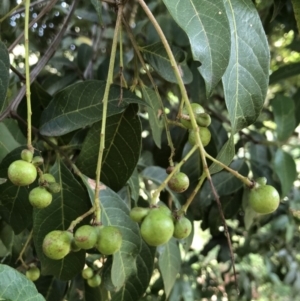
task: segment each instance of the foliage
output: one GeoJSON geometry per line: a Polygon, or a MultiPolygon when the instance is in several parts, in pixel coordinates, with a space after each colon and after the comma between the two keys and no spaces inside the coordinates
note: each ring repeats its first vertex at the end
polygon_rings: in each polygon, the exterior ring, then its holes
{"type": "Polygon", "coordinates": [[[72,0],[32,1],[13,1],[3,0],[0,4],[0,298],[15,300],[76,300],[170,300],[299,300],[300,282],[299,233],[300,205],[299,175],[300,161],[300,87],[299,83],[300,65],[299,6],[297,1],[203,0],[123,1],[88,1],[72,0]],[[73,250],[61,260],[50,259],[43,252],[43,240],[48,233],[55,230],[75,232],[78,227],[90,224],[96,227],[114,226],[122,236],[121,248],[112,255],[105,256],[96,249],[78,250],[75,245],[68,245],[73,250]],[[131,208],[168,206],[173,212],[165,211],[159,218],[166,216],[171,224],[184,215],[194,224],[191,234],[185,239],[172,238],[166,243],[157,247],[150,246],[141,238],[140,225],[130,218],[131,208]],[[254,211],[248,201],[255,181],[263,176],[279,193],[281,201],[277,211],[263,216],[254,211]],[[16,186],[8,179],[7,170],[12,162],[19,160],[23,149],[31,150],[36,159],[31,162],[38,171],[38,178],[28,186],[16,186]],[[53,193],[51,204],[44,209],[32,208],[28,198],[30,191],[39,185],[53,193]],[[189,178],[188,189],[178,194],[167,183],[179,170],[189,178]],[[80,272],[87,267],[93,268],[93,275],[101,275],[101,285],[91,288],[80,272]],[[211,134],[211,139],[205,149],[200,138],[199,117],[209,120],[207,129],[211,134]],[[29,269],[36,267],[41,270],[41,277],[34,283],[24,276],[29,269]],[[191,103],[201,104],[205,113],[193,114],[191,103]],[[44,173],[52,173],[56,182],[50,183],[42,178],[44,173]],[[191,129],[184,128],[184,119],[189,120],[191,129]],[[193,145],[189,143],[189,132],[194,134],[193,145]],[[56,183],[55,194],[49,187],[56,183]],[[29,35],[29,45],[22,37],[29,35]]]}

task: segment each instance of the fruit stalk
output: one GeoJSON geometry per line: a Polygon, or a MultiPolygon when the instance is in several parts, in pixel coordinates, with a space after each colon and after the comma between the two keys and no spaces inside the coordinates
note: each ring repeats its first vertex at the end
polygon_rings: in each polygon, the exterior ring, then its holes
{"type": "Polygon", "coordinates": [[[28,236],[26,241],[16,261],[16,262],[20,261],[22,263],[22,267],[23,266],[27,269],[29,268],[27,264],[25,263],[23,259],[23,255],[25,252],[32,238],[33,234],[33,230],[32,229],[28,236]]]}
{"type": "Polygon", "coordinates": [[[100,178],[102,163],[103,156],[105,145],[105,135],[107,112],[108,102],[108,98],[111,84],[113,83],[113,75],[116,52],[120,27],[123,9],[122,5],[118,5],[118,11],[113,40],[111,52],[108,72],[104,95],[102,100],[103,104],[102,120],[100,136],[100,144],[96,172],[96,182],[94,202],[95,214],[96,223],[101,221],[101,214],[99,194],[100,188],[100,178]]]}
{"type": "Polygon", "coordinates": [[[31,117],[32,113],[31,104],[31,100],[30,95],[31,97],[30,86],[30,76],[29,55],[29,18],[30,0],[26,0],[25,3],[25,20],[24,29],[25,51],[25,67],[26,85],[26,89],[27,111],[27,146],[30,151],[33,151],[32,141],[31,124],[31,117]]]}

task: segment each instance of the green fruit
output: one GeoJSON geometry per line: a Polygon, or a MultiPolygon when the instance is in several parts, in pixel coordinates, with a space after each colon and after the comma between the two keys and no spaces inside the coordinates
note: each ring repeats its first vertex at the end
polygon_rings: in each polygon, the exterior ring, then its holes
{"type": "Polygon", "coordinates": [[[44,254],[50,259],[59,260],[65,257],[70,252],[71,248],[71,244],[73,239],[73,235],[70,232],[66,231],[55,230],[50,232],[44,238],[42,246],[44,254]]]}
{"type": "Polygon", "coordinates": [[[202,113],[196,116],[196,121],[198,125],[198,126],[203,127],[208,127],[211,123],[211,118],[209,114],[205,113],[202,113]]]}
{"type": "Polygon", "coordinates": [[[174,233],[173,235],[174,237],[179,239],[183,239],[189,236],[192,230],[192,224],[190,221],[190,220],[183,216],[181,216],[175,223],[174,233]]]}
{"type": "Polygon", "coordinates": [[[39,156],[35,156],[34,158],[33,156],[32,163],[33,165],[37,167],[43,164],[44,162],[44,161],[43,157],[39,156]]]}
{"type": "MultiPolygon", "coordinates": [[[[205,112],[203,107],[199,104],[195,103],[191,103],[191,106],[195,117],[197,120],[197,115],[198,115],[205,112]]],[[[182,124],[183,125],[188,129],[193,129],[192,124],[190,120],[187,120],[183,118],[180,119],[180,120],[182,124]]],[[[190,116],[189,115],[188,111],[186,107],[184,107],[182,111],[182,114],[190,116]]]]}
{"type": "MultiPolygon", "coordinates": [[[[48,140],[51,142],[55,145],[59,144],[58,143],[56,138],[54,137],[48,137],[48,140]]],[[[44,140],[43,145],[45,148],[45,149],[50,150],[52,150],[52,146],[51,146],[46,142],[44,140]]]]}
{"type": "Polygon", "coordinates": [[[92,277],[93,278],[87,279],[88,286],[89,285],[91,287],[98,287],[101,283],[101,279],[100,275],[97,274],[92,277]]]}
{"type": "Polygon", "coordinates": [[[76,230],[74,237],[75,244],[79,247],[86,250],[92,248],[93,248],[96,243],[97,239],[97,233],[98,235],[96,228],[90,225],[83,225],[76,230]]]}
{"type": "MultiPolygon", "coordinates": [[[[199,127],[199,130],[200,138],[202,142],[203,146],[207,146],[209,143],[211,139],[211,133],[208,128],[204,127],[199,127]]],[[[196,143],[196,139],[197,131],[193,130],[190,130],[188,140],[191,145],[195,145],[196,143]]]]}
{"type": "Polygon", "coordinates": [[[8,169],[8,177],[14,185],[19,186],[27,186],[33,183],[35,180],[37,176],[37,171],[34,165],[31,163],[22,160],[18,160],[11,163],[8,169]]]}
{"type": "Polygon", "coordinates": [[[180,193],[184,192],[189,186],[189,179],[187,175],[184,173],[180,172],[176,174],[169,180],[168,185],[168,187],[175,192],[180,193]]]}
{"type": "Polygon", "coordinates": [[[73,237],[71,244],[71,251],[73,252],[77,252],[81,250],[82,249],[78,246],[76,244],[74,240],[74,239],[73,237]]]}
{"type": "Polygon", "coordinates": [[[43,176],[39,178],[39,183],[46,183],[44,182],[51,183],[55,183],[56,181],[53,175],[49,173],[45,173],[42,175],[43,176]]]}
{"type": "Polygon", "coordinates": [[[98,250],[98,251],[104,255],[111,255],[118,251],[121,247],[122,243],[122,237],[121,233],[118,228],[117,228],[113,226],[100,226],[98,229],[98,239],[95,246],[98,250]]]}
{"type": "Polygon", "coordinates": [[[267,184],[267,179],[265,177],[262,177],[258,178],[254,181],[257,183],[258,183],[258,184],[263,186],[267,184]]]}
{"type": "Polygon", "coordinates": [[[267,185],[262,185],[256,184],[255,187],[250,190],[249,197],[249,203],[253,210],[258,213],[263,214],[268,214],[273,212],[277,209],[279,205],[280,199],[279,193],[277,191],[273,186],[267,185]]]}
{"type": "Polygon", "coordinates": [[[29,151],[31,150],[25,149],[23,151],[22,149],[21,155],[21,159],[27,162],[31,162],[33,158],[33,152],[29,151]]]}
{"type": "Polygon", "coordinates": [[[139,207],[135,207],[131,209],[130,214],[130,218],[134,221],[140,223],[147,215],[148,214],[150,209],[148,208],[139,207]]]}
{"type": "Polygon", "coordinates": [[[143,221],[141,225],[141,235],[147,244],[151,246],[158,246],[164,244],[169,241],[173,234],[174,230],[174,224],[172,218],[166,215],[163,211],[158,208],[153,208],[143,221]]]}
{"type": "Polygon", "coordinates": [[[92,268],[89,267],[85,268],[82,272],[82,277],[85,279],[91,279],[94,275],[94,270],[92,268]]]}
{"type": "Polygon", "coordinates": [[[48,187],[46,188],[50,191],[49,192],[53,194],[58,193],[61,191],[61,186],[60,184],[55,182],[56,183],[49,183],[48,187]]]}
{"type": "Polygon", "coordinates": [[[30,267],[26,272],[26,276],[29,280],[34,281],[38,280],[40,276],[40,269],[36,267],[30,267]]]}
{"type": "Polygon", "coordinates": [[[159,205],[159,207],[156,207],[167,216],[173,218],[172,211],[165,205],[159,205]]]}
{"type": "Polygon", "coordinates": [[[36,187],[31,190],[29,194],[29,201],[31,205],[35,208],[41,209],[45,208],[51,204],[52,200],[52,194],[48,192],[45,188],[41,187],[36,187]]]}

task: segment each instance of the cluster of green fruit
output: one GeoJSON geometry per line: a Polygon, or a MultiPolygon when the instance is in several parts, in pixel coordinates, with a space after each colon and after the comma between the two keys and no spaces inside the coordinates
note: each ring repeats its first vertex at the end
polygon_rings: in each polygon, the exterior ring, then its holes
{"type": "Polygon", "coordinates": [[[87,280],[87,284],[91,287],[96,287],[100,285],[102,281],[101,276],[97,273],[95,273],[94,269],[90,268],[92,267],[86,267],[82,272],[82,277],[87,280]]]}
{"type": "MultiPolygon", "coordinates": [[[[8,177],[14,185],[21,186],[27,186],[31,184],[36,180],[37,176],[37,167],[43,164],[43,158],[39,156],[33,157],[33,153],[29,149],[24,149],[21,153],[21,160],[17,160],[11,163],[8,169],[8,177]]],[[[60,192],[61,188],[59,183],[57,183],[54,177],[49,173],[42,174],[42,172],[40,172],[41,175],[39,179],[39,186],[31,190],[29,194],[29,201],[33,207],[40,209],[45,208],[51,204],[52,200],[52,194],[60,192]]]]}
{"type": "Polygon", "coordinates": [[[267,179],[263,177],[262,178],[258,178],[254,184],[253,188],[250,190],[248,202],[251,207],[256,213],[263,214],[269,214],[273,212],[278,208],[280,201],[280,196],[278,192],[274,187],[270,185],[266,185],[267,181],[267,179]]]}
{"type": "Polygon", "coordinates": [[[178,239],[183,239],[189,236],[192,230],[192,225],[190,221],[185,216],[181,215],[173,215],[170,209],[163,205],[162,206],[149,208],[138,207],[134,207],[130,212],[130,216],[132,220],[136,222],[141,223],[140,232],[141,230],[141,235],[145,242],[151,246],[158,246],[166,243],[170,240],[172,236],[178,239]]]}
{"type": "Polygon", "coordinates": [[[197,135],[200,135],[200,138],[202,142],[203,146],[207,146],[209,143],[211,139],[211,134],[208,128],[207,127],[211,124],[211,120],[210,115],[206,113],[203,107],[199,104],[195,103],[191,103],[192,110],[197,124],[198,125],[198,129],[193,129],[193,128],[187,108],[185,107],[182,111],[181,119],[180,120],[182,124],[185,128],[189,129],[189,135],[188,140],[191,145],[195,145],[197,142],[197,138],[196,140],[197,135]]]}
{"type": "Polygon", "coordinates": [[[47,257],[51,259],[58,260],[62,259],[66,256],[72,251],[74,252],[78,251],[82,249],[87,250],[95,247],[101,254],[106,255],[111,255],[118,251],[121,247],[122,241],[122,237],[121,233],[118,228],[112,226],[94,225],[96,226],[88,225],[83,225],[77,229],[74,235],[68,231],[55,230],[48,233],[44,238],[42,247],[44,253],[47,257]]]}

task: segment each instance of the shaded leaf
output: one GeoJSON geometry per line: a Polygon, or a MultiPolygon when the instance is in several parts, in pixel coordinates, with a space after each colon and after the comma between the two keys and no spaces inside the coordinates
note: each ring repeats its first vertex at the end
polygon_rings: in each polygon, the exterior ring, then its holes
{"type": "Polygon", "coordinates": [[[9,80],[9,71],[10,65],[9,54],[5,45],[1,40],[0,43],[0,71],[1,69],[0,76],[0,113],[4,110],[7,104],[6,101],[6,97],[9,80]]]}
{"type": "MultiPolygon", "coordinates": [[[[124,111],[120,114],[109,117],[106,121],[105,146],[103,157],[101,173],[101,181],[112,189],[116,191],[122,188],[130,177],[135,168],[139,158],[141,146],[141,124],[137,112],[137,106],[131,105],[124,111]]],[[[95,178],[95,169],[97,164],[100,141],[101,124],[98,122],[93,125],[89,131],[83,144],[81,152],[76,163],[80,170],[91,178],[95,178]]]]}
{"type": "MultiPolygon", "coordinates": [[[[145,58],[158,74],[168,81],[173,83],[177,83],[176,77],[170,61],[166,51],[162,43],[160,42],[154,44],[146,46],[140,49],[145,58]]],[[[173,46],[172,51],[177,63],[180,70],[182,79],[185,84],[191,83],[193,77],[191,72],[186,62],[186,53],[177,47],[173,46]]]]}
{"type": "Polygon", "coordinates": [[[145,86],[141,86],[142,90],[143,97],[145,100],[149,105],[147,108],[148,113],[148,117],[153,139],[158,148],[161,148],[161,142],[162,132],[164,128],[163,121],[161,117],[162,112],[163,113],[160,102],[157,95],[154,90],[149,88],[145,86]]]}
{"type": "Polygon", "coordinates": [[[177,1],[169,0],[163,0],[173,18],[178,24],[187,34],[189,38],[194,60],[198,61],[202,64],[198,69],[205,81],[206,85],[206,96],[210,95],[214,87],[218,84],[226,69],[229,61],[230,51],[230,34],[229,25],[223,1],[221,0],[210,1],[202,0],[192,0],[188,1],[182,0],[177,1]]]}
{"type": "Polygon", "coordinates": [[[274,160],[274,167],[275,171],[279,178],[281,183],[281,193],[282,197],[286,197],[293,185],[293,183],[297,177],[297,173],[296,166],[295,162],[291,155],[287,153],[280,149],[277,149],[274,160]]]}
{"type": "Polygon", "coordinates": [[[163,279],[164,285],[164,290],[167,297],[168,297],[173,287],[176,280],[177,274],[179,273],[181,266],[181,258],[180,251],[178,246],[177,239],[171,238],[169,242],[159,247],[158,248],[159,258],[158,263],[161,275],[163,279]]]}
{"type": "Polygon", "coordinates": [[[268,85],[269,63],[269,51],[267,39],[259,16],[257,10],[251,1],[241,0],[224,1],[231,30],[231,52],[229,64],[222,79],[224,90],[226,103],[233,130],[235,132],[253,123],[259,115],[265,99],[268,85]]]}
{"type": "Polygon", "coordinates": [[[54,301],[52,300],[60,301],[64,300],[64,297],[67,286],[67,282],[59,280],[54,277],[50,276],[41,276],[35,283],[35,285],[39,293],[40,293],[44,296],[46,301],[54,301]]]}
{"type": "Polygon", "coordinates": [[[274,84],[280,81],[296,75],[299,75],[300,73],[300,63],[291,63],[293,64],[284,65],[279,68],[270,75],[269,85],[274,84]]]}
{"type": "Polygon", "coordinates": [[[0,264],[0,300],[15,301],[46,301],[41,294],[39,294],[33,282],[27,279],[25,275],[24,275],[12,268],[4,264],[0,264]]]}
{"type": "Polygon", "coordinates": [[[95,9],[97,13],[99,21],[99,25],[103,25],[102,16],[102,5],[101,1],[95,0],[91,0],[91,2],[95,9]]]}
{"type": "MultiPolygon", "coordinates": [[[[32,207],[28,200],[28,196],[29,192],[32,188],[37,186],[36,181],[28,187],[24,186],[16,186],[8,179],[4,184],[0,185],[0,194],[1,198],[0,207],[0,214],[5,221],[11,226],[16,234],[20,233],[22,231],[32,223],[32,207]]],[[[0,165],[0,178],[7,178],[7,171],[10,164],[16,160],[19,160],[20,158],[21,151],[28,146],[22,146],[15,149],[6,156],[2,161],[0,165]]]]}
{"type": "MultiPolygon", "coordinates": [[[[129,209],[118,195],[106,186],[102,185],[99,196],[102,216],[101,221],[104,225],[110,225],[115,226],[122,232],[122,242],[121,249],[117,252],[113,254],[113,261],[111,269],[111,279],[114,286],[118,289],[120,289],[128,278],[136,273],[136,260],[141,248],[142,241],[137,223],[133,222],[129,216],[129,209]]],[[[94,192],[95,182],[85,176],[81,176],[88,190],[91,200],[94,200],[94,192]]]]}
{"type": "MultiPolygon", "coordinates": [[[[78,48],[77,58],[77,62],[79,69],[83,72],[87,66],[92,57],[93,51],[93,50],[91,46],[84,43],[82,43],[78,48]]],[[[101,2],[97,1],[101,7],[101,2]]],[[[93,3],[94,7],[96,3],[95,4],[93,3]]],[[[92,0],[91,0],[92,2],[94,1],[92,0]]]]}
{"type": "MultiPolygon", "coordinates": [[[[88,80],[88,81],[76,83],[57,93],[42,114],[40,131],[42,135],[49,136],[60,136],[75,130],[94,123],[102,119],[102,113],[103,105],[102,101],[104,93],[105,85],[105,81],[88,80]]],[[[121,113],[125,110],[129,103],[137,103],[145,105],[143,101],[130,91],[123,89],[123,97],[121,102],[120,99],[120,87],[116,85],[112,85],[110,89],[107,113],[107,117],[121,113]]]]}
{"type": "Polygon", "coordinates": [[[276,124],[276,128],[277,136],[278,140],[283,141],[287,140],[292,134],[294,130],[296,125],[295,122],[295,108],[293,99],[290,98],[283,95],[276,95],[276,97],[272,100],[271,104],[273,109],[274,116],[274,120],[276,124]]]}
{"type": "Polygon", "coordinates": [[[90,209],[90,205],[88,197],[83,187],[79,184],[70,171],[59,159],[50,170],[50,172],[61,186],[61,192],[57,194],[53,194],[53,199],[51,204],[47,207],[43,209],[34,209],[33,228],[33,238],[37,254],[42,266],[42,273],[45,275],[52,275],[62,280],[68,280],[72,278],[84,268],[85,259],[85,252],[82,251],[71,253],[61,260],[54,260],[50,259],[44,255],[42,248],[43,239],[50,231],[57,230],[67,230],[72,221],[90,209]]]}

